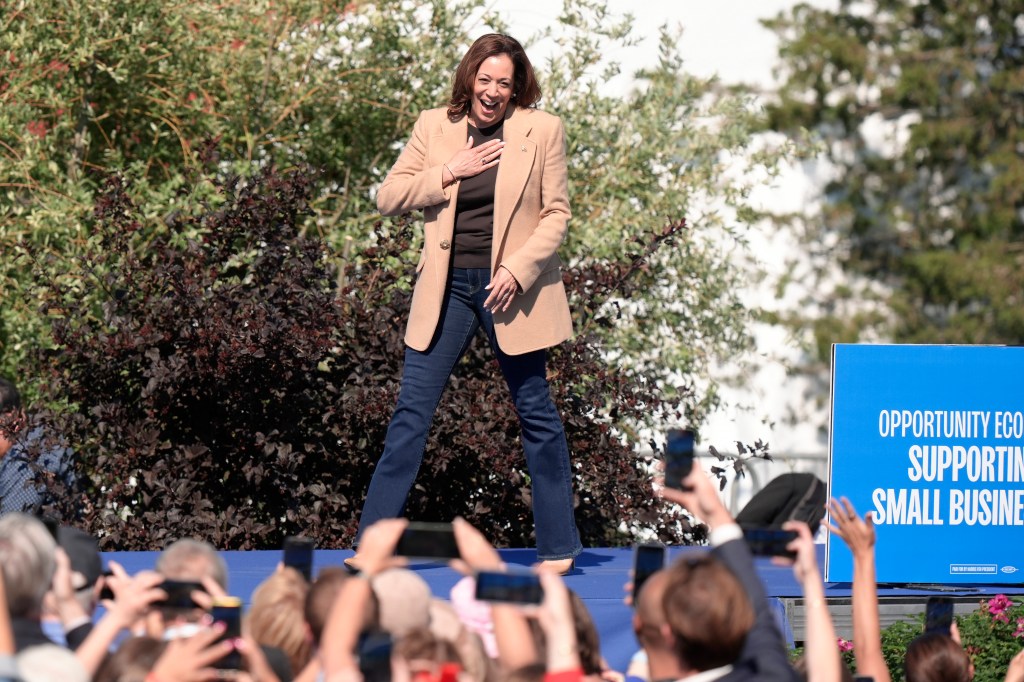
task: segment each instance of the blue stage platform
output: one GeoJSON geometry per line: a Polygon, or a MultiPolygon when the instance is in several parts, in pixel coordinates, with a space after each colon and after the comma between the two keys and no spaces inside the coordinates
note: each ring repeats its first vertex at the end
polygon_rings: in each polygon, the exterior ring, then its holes
{"type": "MultiPolygon", "coordinates": [[[[614,669],[625,670],[630,657],[638,649],[631,628],[631,610],[622,602],[632,563],[632,550],[628,548],[587,549],[577,558],[576,569],[566,577],[566,584],[585,601],[599,630],[603,652],[614,669]]],[[[883,624],[922,612],[928,595],[939,593],[955,598],[958,613],[973,610],[981,599],[1000,593],[1016,595],[1024,594],[1024,584],[1002,586],[982,585],[932,586],[880,585],[879,592],[883,624]]],[[[790,642],[802,640],[802,594],[790,568],[773,565],[768,559],[757,559],[758,568],[780,624],[790,642]]],[[[230,592],[248,602],[253,590],[274,571],[280,559],[280,551],[224,551],[230,577],[230,592]]],[[[443,564],[418,562],[409,566],[427,581],[435,596],[446,598],[451,588],[462,576],[443,564]]],[[[849,617],[850,584],[826,583],[826,594],[839,636],[850,638],[849,617]]],[[[106,552],[103,558],[119,562],[130,573],[153,567],[157,552],[106,552]]],[[[319,550],[315,553],[314,572],[326,566],[340,566],[344,558],[353,555],[349,550],[319,550]]],[[[506,564],[526,567],[536,562],[535,549],[505,549],[500,552],[506,564]]],[[[682,553],[707,551],[698,547],[669,547],[669,562],[682,553]]],[[[824,545],[819,545],[819,563],[824,563],[824,545]]]]}

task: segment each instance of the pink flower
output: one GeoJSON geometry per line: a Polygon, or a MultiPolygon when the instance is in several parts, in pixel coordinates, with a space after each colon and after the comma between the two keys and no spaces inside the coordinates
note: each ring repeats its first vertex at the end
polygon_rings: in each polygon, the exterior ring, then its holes
{"type": "Polygon", "coordinates": [[[999,594],[988,601],[987,608],[989,614],[993,616],[995,620],[1003,622],[1008,622],[1008,617],[1005,613],[1007,609],[1013,606],[1013,602],[1005,595],[999,594]]]}
{"type": "Polygon", "coordinates": [[[853,642],[846,640],[841,637],[837,638],[837,645],[841,653],[842,652],[851,652],[854,648],[853,642]]]}
{"type": "Polygon", "coordinates": [[[1019,617],[1016,621],[1017,627],[1013,635],[1015,637],[1019,637],[1024,638],[1024,617],[1019,617]]]}
{"type": "Polygon", "coordinates": [[[26,125],[26,127],[30,133],[35,135],[40,138],[44,138],[48,131],[48,126],[43,120],[33,120],[26,125]]]}

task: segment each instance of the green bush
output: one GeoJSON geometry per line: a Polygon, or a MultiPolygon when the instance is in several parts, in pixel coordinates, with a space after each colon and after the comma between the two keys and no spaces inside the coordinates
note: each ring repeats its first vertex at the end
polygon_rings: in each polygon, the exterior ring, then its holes
{"type": "Polygon", "coordinates": [[[1002,681],[1010,661],[1024,646],[1024,601],[1009,598],[1004,595],[998,595],[991,599],[981,601],[977,610],[966,616],[956,618],[963,643],[971,657],[976,669],[975,682],[1002,681]]]}
{"type": "MultiPolygon", "coordinates": [[[[955,617],[962,643],[975,666],[975,682],[1003,682],[1011,658],[1024,648],[1024,602],[1001,595],[981,600],[977,609],[969,614],[955,617]]],[[[923,630],[923,614],[912,620],[896,622],[882,630],[881,637],[884,660],[894,681],[904,679],[903,666],[907,647],[923,630]]],[[[853,658],[846,652],[844,658],[853,670],[853,658]]]]}

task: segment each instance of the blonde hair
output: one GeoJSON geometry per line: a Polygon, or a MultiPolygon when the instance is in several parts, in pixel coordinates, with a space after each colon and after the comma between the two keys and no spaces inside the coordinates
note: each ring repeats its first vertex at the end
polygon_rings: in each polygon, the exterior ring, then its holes
{"type": "Polygon", "coordinates": [[[50,587],[56,564],[54,556],[57,545],[44,524],[34,517],[14,511],[0,518],[0,564],[8,605],[8,611],[12,617],[24,617],[39,614],[44,596],[50,587]]]}
{"type": "Polygon", "coordinates": [[[253,594],[247,617],[248,632],[258,644],[280,648],[288,657],[294,674],[298,674],[308,663],[312,655],[312,643],[310,633],[305,622],[304,607],[309,585],[299,572],[291,568],[285,568],[276,572],[257,587],[253,594]]]}

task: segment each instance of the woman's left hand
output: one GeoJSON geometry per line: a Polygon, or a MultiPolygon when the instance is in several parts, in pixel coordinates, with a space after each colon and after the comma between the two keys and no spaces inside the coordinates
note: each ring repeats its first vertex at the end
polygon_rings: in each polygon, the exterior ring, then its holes
{"type": "Polygon", "coordinates": [[[512,273],[503,266],[499,266],[492,277],[490,282],[485,288],[491,291],[483,306],[492,313],[507,311],[519,290],[519,285],[512,273]]]}

